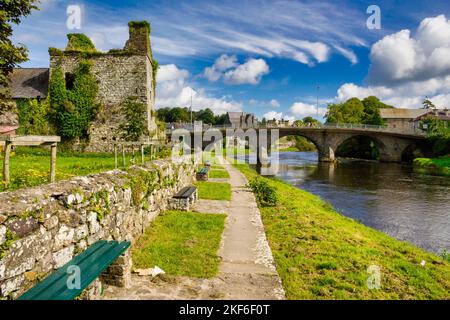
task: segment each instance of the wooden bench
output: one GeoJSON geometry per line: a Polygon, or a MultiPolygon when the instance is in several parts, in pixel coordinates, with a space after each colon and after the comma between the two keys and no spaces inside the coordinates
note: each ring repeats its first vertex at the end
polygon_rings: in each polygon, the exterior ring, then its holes
{"type": "Polygon", "coordinates": [[[179,191],[171,198],[169,203],[170,209],[175,210],[180,210],[189,211],[191,205],[194,204],[198,197],[197,192],[197,187],[193,186],[188,186],[183,188],[179,191]]]}
{"type": "Polygon", "coordinates": [[[19,297],[18,300],[72,300],[76,298],[120,256],[129,248],[131,242],[122,242],[101,240],[94,244],[43,280],[19,297]],[[79,288],[69,288],[68,282],[73,276],[73,266],[78,267],[80,277],[79,288]]]}
{"type": "Polygon", "coordinates": [[[199,181],[207,181],[209,177],[209,167],[204,167],[201,169],[196,174],[196,180],[199,181]]]}

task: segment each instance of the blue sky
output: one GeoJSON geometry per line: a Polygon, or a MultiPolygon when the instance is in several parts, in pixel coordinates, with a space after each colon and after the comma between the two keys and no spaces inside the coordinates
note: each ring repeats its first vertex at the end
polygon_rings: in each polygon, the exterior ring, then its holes
{"type": "Polygon", "coordinates": [[[319,85],[319,119],[324,114],[327,102],[341,101],[354,96],[363,97],[373,94],[398,107],[415,108],[426,95],[441,107],[450,107],[450,2],[446,1],[286,1],[241,0],[201,1],[141,1],[133,0],[87,1],[43,0],[40,12],[36,11],[15,28],[14,40],[26,45],[30,51],[30,60],[23,67],[37,67],[48,66],[48,46],[65,48],[67,32],[82,32],[91,37],[98,49],[122,48],[128,36],[127,22],[131,20],[148,20],[152,27],[151,38],[154,55],[160,64],[157,93],[157,106],[189,106],[191,94],[195,109],[210,107],[217,113],[240,110],[256,113],[258,117],[301,118],[307,115],[316,116],[316,94],[319,85]],[[82,8],[81,30],[68,30],[66,26],[66,10],[68,5],[78,5],[82,8]],[[367,29],[366,22],[369,16],[366,12],[369,5],[378,5],[381,10],[381,29],[367,29]]]}

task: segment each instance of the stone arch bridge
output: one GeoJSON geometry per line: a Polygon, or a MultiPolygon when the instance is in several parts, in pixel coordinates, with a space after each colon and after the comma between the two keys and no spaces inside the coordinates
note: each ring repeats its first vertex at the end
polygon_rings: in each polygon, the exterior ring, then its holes
{"type": "MultiPolygon", "coordinates": [[[[326,162],[331,162],[335,161],[335,154],[340,145],[349,139],[355,137],[368,137],[374,142],[380,153],[380,161],[385,162],[401,162],[404,154],[409,150],[417,148],[423,148],[426,142],[426,134],[420,131],[413,131],[407,132],[390,129],[382,126],[356,125],[324,125],[316,127],[269,127],[241,128],[242,135],[237,135],[243,138],[248,139],[256,133],[258,149],[262,144],[260,142],[262,136],[267,136],[267,150],[279,139],[288,136],[301,136],[306,138],[312,142],[316,147],[318,152],[319,161],[326,162]]],[[[215,136],[213,132],[220,133],[224,137],[231,132],[235,131],[236,129],[217,126],[208,128],[211,136],[215,136]]],[[[203,149],[212,140],[203,141],[203,149]]],[[[203,130],[202,133],[206,137],[208,130],[203,130]]],[[[187,130],[193,136],[194,130],[187,130]]],[[[258,152],[258,159],[261,153],[258,152]]]]}

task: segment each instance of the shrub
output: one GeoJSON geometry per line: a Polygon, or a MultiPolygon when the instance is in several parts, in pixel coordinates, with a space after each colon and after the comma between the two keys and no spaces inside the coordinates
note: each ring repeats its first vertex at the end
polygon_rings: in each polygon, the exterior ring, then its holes
{"type": "Polygon", "coordinates": [[[278,200],[275,188],[271,187],[266,180],[261,179],[257,177],[250,181],[248,185],[252,190],[259,204],[263,206],[274,206],[277,204],[278,200]]]}
{"type": "Polygon", "coordinates": [[[67,44],[66,50],[71,51],[97,51],[94,45],[90,39],[90,38],[83,34],[67,34],[68,42],[68,46],[67,44]]]}
{"type": "Polygon", "coordinates": [[[49,125],[49,102],[47,99],[38,101],[37,99],[17,99],[17,104],[19,119],[20,126],[17,132],[22,135],[47,135],[51,134],[53,130],[49,125]]]}
{"type": "Polygon", "coordinates": [[[136,97],[129,97],[122,105],[122,111],[125,116],[125,121],[118,127],[122,132],[122,138],[128,141],[137,141],[144,135],[148,134],[148,130],[145,115],[146,109],[146,105],[138,101],[136,97]]]}

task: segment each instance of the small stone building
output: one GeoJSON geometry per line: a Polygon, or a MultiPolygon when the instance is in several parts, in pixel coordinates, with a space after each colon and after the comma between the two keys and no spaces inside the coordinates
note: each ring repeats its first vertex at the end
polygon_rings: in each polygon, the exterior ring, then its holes
{"type": "Polygon", "coordinates": [[[390,108],[384,108],[380,110],[380,116],[384,121],[388,128],[395,129],[401,131],[414,131],[420,129],[421,121],[426,117],[433,117],[442,120],[446,121],[450,121],[450,111],[447,109],[412,109],[390,108]]]}
{"type": "Polygon", "coordinates": [[[257,121],[254,115],[255,114],[250,113],[240,112],[227,112],[227,117],[225,123],[225,124],[234,128],[251,128],[255,126],[257,121]]]}
{"type": "Polygon", "coordinates": [[[49,48],[50,58],[50,77],[54,68],[61,68],[66,78],[66,85],[72,74],[82,60],[88,60],[92,62],[92,72],[97,78],[99,89],[97,98],[102,107],[101,112],[89,130],[89,141],[84,150],[90,152],[105,152],[113,150],[114,142],[120,139],[119,125],[124,121],[121,109],[122,103],[131,97],[146,105],[146,111],[145,116],[149,133],[156,132],[156,124],[154,108],[155,94],[155,81],[154,76],[156,63],[153,59],[150,43],[150,29],[148,23],[142,22],[129,22],[129,39],[122,50],[111,50],[105,53],[96,51],[92,52],[86,52],[71,50],[62,51],[54,48],[49,48]]]}
{"type": "MultiPolygon", "coordinates": [[[[1,95],[0,100],[0,135],[15,135],[16,131],[19,127],[19,121],[17,111],[17,106],[15,102],[19,99],[36,99],[38,100],[47,98],[49,79],[49,68],[15,68],[12,73],[8,76],[9,83],[7,96],[1,95]]],[[[6,89],[1,86],[0,85],[0,90],[6,89]]]]}

